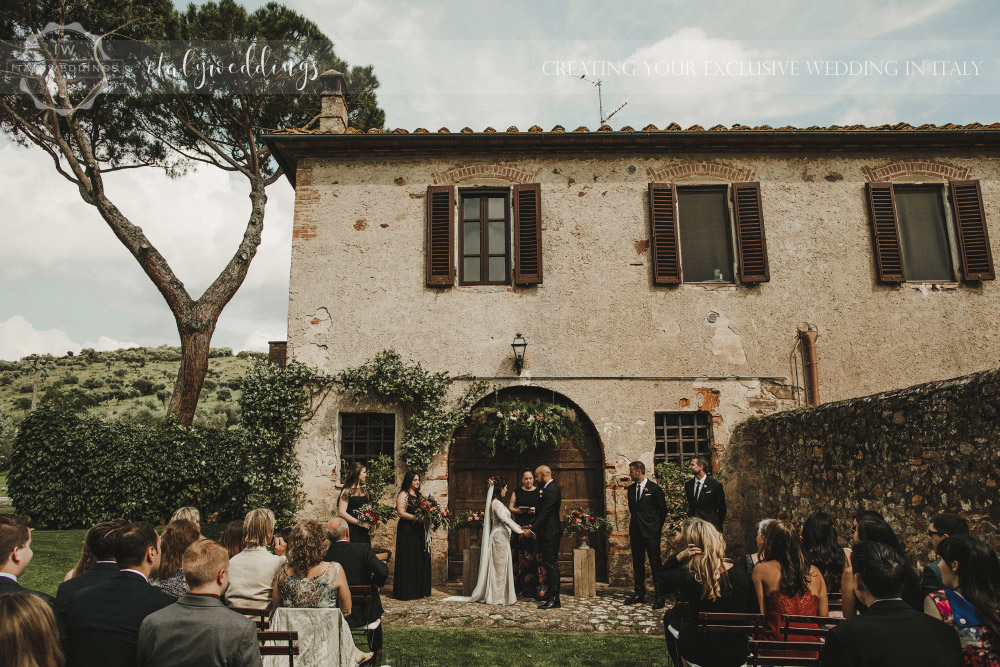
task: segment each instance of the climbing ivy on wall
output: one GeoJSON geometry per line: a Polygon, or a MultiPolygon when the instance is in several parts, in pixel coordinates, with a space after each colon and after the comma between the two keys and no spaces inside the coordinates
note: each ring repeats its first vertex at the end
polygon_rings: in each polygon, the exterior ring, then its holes
{"type": "Polygon", "coordinates": [[[475,382],[451,407],[445,399],[452,381],[445,372],[431,373],[415,362],[406,362],[395,350],[385,350],[358,367],[341,371],[336,378],[342,389],[356,402],[371,398],[387,403],[399,403],[403,410],[404,428],[400,459],[406,467],[425,473],[435,456],[452,443],[455,430],[465,422],[478,398],[487,391],[487,383],[475,382]]]}

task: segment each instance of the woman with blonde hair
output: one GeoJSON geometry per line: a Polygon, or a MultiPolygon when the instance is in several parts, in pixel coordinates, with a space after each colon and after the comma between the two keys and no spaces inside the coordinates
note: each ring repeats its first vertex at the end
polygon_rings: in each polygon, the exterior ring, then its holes
{"type": "Polygon", "coordinates": [[[227,603],[233,606],[260,609],[267,609],[271,603],[274,581],[278,570],[285,562],[285,556],[271,553],[267,548],[274,539],[275,518],[271,510],[264,508],[257,508],[248,513],[243,522],[243,550],[230,558],[229,577],[229,587],[226,594],[227,603]]]}
{"type": "Polygon", "coordinates": [[[746,609],[751,587],[750,579],[742,568],[736,567],[724,557],[726,547],[724,539],[714,525],[698,517],[687,520],[682,529],[681,543],[687,546],[664,562],[660,581],[663,593],[678,593],[678,604],[664,615],[664,625],[666,642],[674,664],[681,664],[681,659],[692,664],[725,667],[743,665],[746,658],[746,643],[742,636],[706,635],[698,631],[698,617],[701,612],[742,613],[754,610],[746,609]]]}
{"type": "Polygon", "coordinates": [[[200,513],[198,509],[192,506],[185,506],[176,510],[172,516],[168,524],[181,519],[187,520],[193,522],[200,533],[200,513]]]}
{"type": "Polygon", "coordinates": [[[54,614],[48,605],[39,597],[31,593],[22,592],[0,595],[0,667],[64,667],[65,659],[60,644],[59,633],[54,614]]]}

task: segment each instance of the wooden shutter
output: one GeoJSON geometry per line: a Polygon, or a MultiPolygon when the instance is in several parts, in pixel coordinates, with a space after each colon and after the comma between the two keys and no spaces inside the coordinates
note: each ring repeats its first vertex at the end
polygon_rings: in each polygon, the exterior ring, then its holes
{"type": "Polygon", "coordinates": [[[427,234],[426,285],[431,286],[453,286],[455,279],[454,252],[454,225],[455,193],[454,186],[447,185],[443,186],[429,186],[427,192],[427,234]]]}
{"type": "Polygon", "coordinates": [[[739,279],[741,283],[757,283],[769,281],[769,268],[762,212],[760,186],[758,182],[734,182],[732,186],[739,267],[739,279]]]}
{"type": "Polygon", "coordinates": [[[654,284],[679,284],[682,279],[682,270],[680,252],[679,231],[676,210],[676,187],[671,183],[649,183],[650,212],[650,242],[654,284]]]}
{"type": "Polygon", "coordinates": [[[867,183],[867,190],[873,247],[877,276],[880,283],[896,283],[905,281],[903,261],[896,215],[894,195],[891,183],[867,183]]]}
{"type": "Polygon", "coordinates": [[[959,249],[963,281],[995,280],[995,275],[980,188],[978,179],[970,181],[951,181],[950,186],[950,194],[959,249]]]}
{"type": "Polygon", "coordinates": [[[514,283],[520,285],[541,284],[543,280],[540,184],[514,184],[514,283]]]}

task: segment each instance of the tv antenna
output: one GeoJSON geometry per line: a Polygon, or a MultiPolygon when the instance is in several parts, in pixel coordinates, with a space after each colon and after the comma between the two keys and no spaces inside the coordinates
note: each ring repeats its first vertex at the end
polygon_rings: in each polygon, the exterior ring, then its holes
{"type": "Polygon", "coordinates": [[[602,87],[602,80],[598,79],[596,81],[586,78],[586,75],[581,75],[579,78],[597,87],[599,95],[599,103],[600,125],[606,125],[608,120],[628,104],[627,100],[618,107],[605,117],[603,110],[602,87]]]}

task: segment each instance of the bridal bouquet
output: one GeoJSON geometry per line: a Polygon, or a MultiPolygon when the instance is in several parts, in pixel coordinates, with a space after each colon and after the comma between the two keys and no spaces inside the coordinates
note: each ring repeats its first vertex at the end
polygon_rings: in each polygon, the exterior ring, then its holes
{"type": "Polygon", "coordinates": [[[469,528],[476,530],[481,529],[484,523],[485,515],[485,511],[470,511],[462,513],[456,517],[452,525],[453,529],[469,528]]]}
{"type": "Polygon", "coordinates": [[[451,516],[447,509],[440,506],[437,500],[432,496],[427,496],[414,503],[412,511],[418,520],[424,523],[428,530],[436,530],[442,528],[447,527],[451,516]]]}
{"type": "Polygon", "coordinates": [[[360,508],[356,517],[361,523],[369,526],[373,530],[398,517],[394,507],[379,503],[367,503],[360,508]]]}
{"type": "Polygon", "coordinates": [[[599,533],[610,529],[610,524],[606,518],[592,515],[589,509],[585,510],[581,508],[573,511],[564,519],[564,536],[570,536],[579,533],[599,533]]]}

